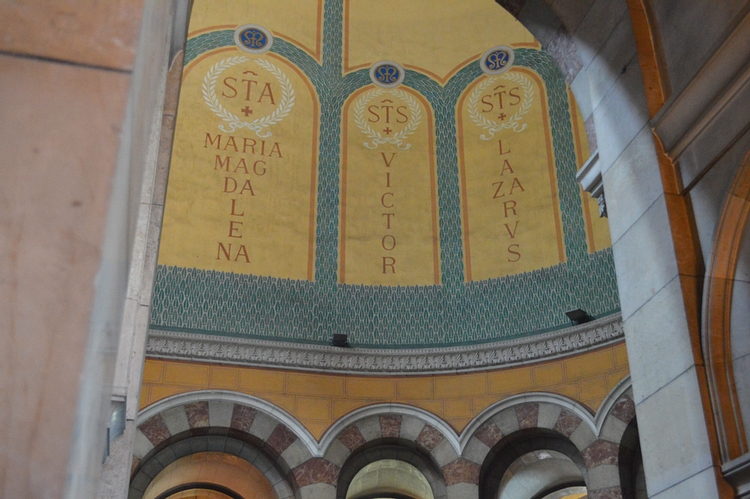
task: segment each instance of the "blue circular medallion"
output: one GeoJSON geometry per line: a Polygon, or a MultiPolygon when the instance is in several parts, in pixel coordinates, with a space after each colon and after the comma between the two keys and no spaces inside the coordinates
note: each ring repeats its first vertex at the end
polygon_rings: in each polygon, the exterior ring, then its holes
{"type": "Polygon", "coordinates": [[[269,50],[273,43],[273,38],[270,32],[266,29],[257,25],[248,24],[238,27],[235,31],[234,37],[236,45],[243,50],[255,54],[263,53],[269,50]]]}
{"type": "Polygon", "coordinates": [[[514,51],[510,47],[502,46],[498,46],[492,48],[484,53],[480,60],[480,65],[483,71],[488,74],[499,74],[505,72],[512,66],[514,59],[514,51]]]}
{"type": "Polygon", "coordinates": [[[376,80],[382,84],[387,85],[391,85],[397,82],[401,75],[401,71],[395,65],[389,64],[384,64],[378,67],[377,67],[374,73],[376,80]]]}
{"type": "Polygon", "coordinates": [[[268,44],[268,38],[263,32],[256,28],[248,28],[242,31],[241,31],[239,36],[241,44],[247,48],[259,50],[263,48],[268,44]]]}
{"type": "Polygon", "coordinates": [[[398,86],[403,80],[405,76],[405,71],[402,66],[397,63],[390,61],[382,61],[372,66],[370,70],[370,79],[377,85],[386,88],[392,88],[398,86]]]}

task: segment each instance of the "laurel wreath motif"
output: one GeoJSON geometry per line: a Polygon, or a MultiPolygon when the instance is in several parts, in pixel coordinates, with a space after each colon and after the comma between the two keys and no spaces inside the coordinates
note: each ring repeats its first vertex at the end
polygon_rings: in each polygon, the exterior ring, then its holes
{"type": "Polygon", "coordinates": [[[289,113],[295,104],[295,96],[293,87],[287,75],[280,69],[271,63],[263,59],[256,59],[255,62],[264,69],[270,72],[277,80],[281,86],[282,92],[282,97],[278,106],[270,115],[248,122],[241,119],[223,107],[216,95],[215,88],[218,77],[224,70],[236,65],[250,60],[243,56],[236,56],[218,62],[211,67],[203,79],[202,92],[205,101],[208,106],[219,118],[228,123],[228,129],[223,125],[218,125],[219,129],[226,133],[232,132],[237,129],[246,128],[255,132],[258,137],[263,138],[271,137],[272,133],[269,128],[283,120],[289,113]]]}
{"type": "Polygon", "coordinates": [[[408,150],[412,145],[404,142],[406,138],[413,134],[418,128],[421,122],[421,109],[416,99],[407,92],[400,90],[373,89],[363,95],[357,102],[354,107],[354,119],[355,123],[362,133],[366,135],[370,140],[364,143],[365,147],[370,149],[374,149],[383,144],[389,143],[395,145],[402,150],[408,150]],[[391,137],[384,137],[378,132],[371,128],[364,116],[364,112],[368,103],[373,99],[384,94],[387,93],[405,101],[411,113],[411,119],[405,128],[395,134],[391,137]]]}
{"type": "Polygon", "coordinates": [[[484,116],[478,111],[477,106],[480,95],[489,87],[495,83],[498,77],[488,78],[475,88],[468,100],[468,108],[469,116],[476,125],[488,131],[488,135],[484,134],[480,135],[482,140],[489,140],[493,138],[494,134],[504,129],[511,129],[516,132],[522,132],[527,128],[527,124],[521,125],[520,121],[527,114],[531,107],[533,100],[533,87],[530,79],[520,73],[508,72],[500,76],[499,78],[516,83],[522,88],[524,96],[517,111],[504,123],[499,123],[484,116]]]}

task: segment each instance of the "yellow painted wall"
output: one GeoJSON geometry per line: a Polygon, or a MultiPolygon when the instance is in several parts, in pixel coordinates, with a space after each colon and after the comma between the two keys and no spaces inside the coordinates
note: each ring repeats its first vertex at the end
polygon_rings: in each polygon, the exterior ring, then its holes
{"type": "Polygon", "coordinates": [[[220,29],[235,29],[238,25],[251,24],[259,24],[271,30],[274,35],[289,40],[304,49],[320,62],[322,52],[322,30],[323,0],[287,0],[257,1],[250,3],[241,3],[236,0],[195,0],[192,7],[189,31],[189,38],[205,32],[220,29]]]}
{"type": "Polygon", "coordinates": [[[464,250],[466,281],[476,281],[516,274],[551,266],[566,261],[557,189],[557,180],[545,86],[536,73],[519,67],[499,76],[484,76],[468,87],[458,104],[459,164],[460,168],[464,250]]]}
{"type": "Polygon", "coordinates": [[[353,94],[344,107],[344,120],[342,145],[340,245],[339,280],[344,283],[375,285],[440,285],[440,275],[436,169],[433,113],[426,100],[416,92],[406,87],[394,90],[379,89],[372,84],[353,94]],[[371,130],[380,133],[382,137],[392,139],[396,143],[379,143],[368,134],[371,130]]]}
{"type": "MultiPolygon", "coordinates": [[[[320,107],[315,90],[300,69],[270,51],[256,56],[231,45],[202,53],[184,68],[159,255],[159,265],[314,281],[320,107]],[[271,123],[262,129],[252,129],[258,121],[271,123]]],[[[533,71],[515,67],[505,74],[481,77],[468,88],[458,103],[457,122],[466,281],[479,281],[550,267],[566,261],[545,85],[533,71]]],[[[405,87],[389,90],[369,86],[354,93],[343,108],[338,276],[341,283],[396,286],[441,284],[434,115],[423,95],[405,87]]],[[[488,0],[464,0],[458,10],[454,1],[423,0],[367,2],[344,0],[343,25],[344,72],[388,58],[443,80],[493,46],[539,47],[531,34],[506,11],[488,0]]],[[[302,46],[316,57],[320,55],[323,0],[253,2],[252,10],[241,2],[196,0],[191,16],[190,37],[254,22],[302,46]]],[[[609,246],[606,223],[591,214],[597,207],[585,195],[582,199],[590,252],[609,246]]],[[[589,156],[580,112],[572,111],[579,163],[589,156]]]]}
{"type": "Polygon", "coordinates": [[[615,345],[558,360],[518,367],[467,374],[383,377],[309,373],[283,370],[216,365],[188,362],[146,359],[141,394],[141,409],[172,395],[206,389],[232,390],[261,398],[282,408],[298,419],[316,438],[320,438],[333,422],[355,409],[377,403],[398,402],[422,408],[445,420],[460,432],[483,408],[515,394],[539,391],[557,393],[579,401],[594,410],[598,409],[604,398],[629,372],[625,343],[615,345]]]}
{"type": "Polygon", "coordinates": [[[313,88],[302,72],[279,56],[268,53],[258,56],[247,54],[235,47],[207,53],[192,62],[184,71],[171,162],[158,264],[287,278],[313,280],[315,209],[316,194],[319,104],[313,88]],[[278,119],[270,126],[257,131],[242,127],[232,130],[232,124],[219,115],[228,112],[246,123],[276,115],[278,119]]]}
{"type": "Polygon", "coordinates": [[[344,23],[344,72],[368,66],[381,60],[396,60],[406,67],[418,69],[441,80],[446,80],[458,69],[490,48],[499,45],[509,45],[517,47],[540,47],[532,35],[506,11],[493,2],[485,0],[461,0],[458,13],[455,0],[382,0],[375,2],[345,0],[344,23]],[[429,43],[433,40],[440,40],[439,44],[429,43]]]}

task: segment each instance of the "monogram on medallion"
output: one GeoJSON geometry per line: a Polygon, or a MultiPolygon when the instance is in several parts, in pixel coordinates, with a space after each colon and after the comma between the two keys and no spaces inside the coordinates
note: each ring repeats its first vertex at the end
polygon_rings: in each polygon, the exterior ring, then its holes
{"type": "Polygon", "coordinates": [[[498,46],[490,49],[483,54],[480,60],[480,65],[482,69],[486,74],[497,75],[507,71],[513,65],[514,59],[514,52],[512,48],[505,46],[498,46]]]}
{"type": "Polygon", "coordinates": [[[270,50],[273,44],[273,37],[269,31],[261,26],[251,24],[247,24],[238,27],[235,31],[234,36],[235,43],[240,49],[253,54],[259,54],[270,50]]]}
{"type": "Polygon", "coordinates": [[[401,84],[405,76],[405,70],[397,63],[390,61],[382,61],[373,65],[370,70],[370,78],[374,84],[383,88],[394,88],[401,84]]]}

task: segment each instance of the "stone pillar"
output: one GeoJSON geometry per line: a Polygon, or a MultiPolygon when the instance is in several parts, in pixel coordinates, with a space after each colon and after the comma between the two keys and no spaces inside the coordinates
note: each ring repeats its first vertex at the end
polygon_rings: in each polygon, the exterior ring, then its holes
{"type": "Polygon", "coordinates": [[[0,3],[0,142],[2,180],[0,184],[0,335],[0,418],[0,497],[62,497],[67,489],[79,497],[91,497],[105,449],[109,399],[117,335],[125,294],[135,211],[128,193],[139,186],[139,170],[122,161],[121,137],[128,135],[123,126],[133,73],[142,1],[98,2],[94,0],[49,2],[26,1],[0,3]]]}
{"type": "Polygon", "coordinates": [[[128,494],[133,455],[133,441],[138,410],[152,295],[172,141],[182,69],[182,60],[189,10],[188,2],[175,1],[147,4],[144,14],[144,25],[139,45],[138,80],[133,89],[133,110],[138,116],[136,122],[141,124],[133,131],[139,133],[144,154],[142,158],[143,182],[137,202],[138,210],[127,291],[124,316],[121,324],[112,398],[112,408],[124,403],[124,427],[121,434],[111,434],[110,454],[104,464],[98,496],[103,499],[125,498],[128,494]]]}

